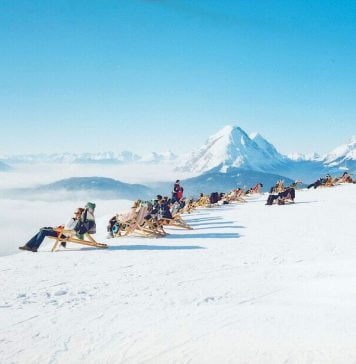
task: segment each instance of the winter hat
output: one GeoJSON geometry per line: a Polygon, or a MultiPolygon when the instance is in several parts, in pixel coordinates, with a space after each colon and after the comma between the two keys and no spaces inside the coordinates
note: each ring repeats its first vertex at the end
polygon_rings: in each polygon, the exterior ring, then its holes
{"type": "Polygon", "coordinates": [[[85,205],[85,208],[88,208],[95,209],[96,205],[95,203],[89,202],[85,205]]]}

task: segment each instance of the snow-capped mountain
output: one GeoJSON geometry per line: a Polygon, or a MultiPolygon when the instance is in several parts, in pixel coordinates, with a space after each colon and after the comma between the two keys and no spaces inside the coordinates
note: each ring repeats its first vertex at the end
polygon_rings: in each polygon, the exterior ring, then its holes
{"type": "Polygon", "coordinates": [[[322,158],[319,154],[315,152],[311,153],[305,153],[307,154],[295,152],[287,155],[287,158],[294,161],[321,161],[322,159],[322,158]]]}
{"type": "Polygon", "coordinates": [[[258,133],[254,132],[249,135],[251,139],[252,140],[257,144],[259,148],[263,150],[265,154],[269,156],[271,160],[275,160],[278,163],[284,163],[285,161],[285,157],[277,151],[277,149],[269,142],[258,133]]]}
{"type": "Polygon", "coordinates": [[[271,172],[281,167],[285,163],[286,158],[276,150],[272,144],[271,144],[260,135],[256,133],[252,135],[252,139],[244,130],[237,126],[226,126],[209,138],[202,147],[188,154],[182,158],[179,164],[179,169],[195,172],[204,172],[221,165],[223,169],[227,167],[237,167],[250,170],[271,172]]]}
{"type": "Polygon", "coordinates": [[[330,168],[346,169],[350,169],[355,170],[356,168],[356,136],[353,136],[349,141],[349,142],[343,145],[339,146],[326,155],[323,159],[324,165],[330,168]]]}
{"type": "Polygon", "coordinates": [[[125,164],[137,162],[148,163],[157,163],[168,162],[176,159],[177,157],[175,154],[169,151],[160,153],[153,152],[143,156],[142,157],[130,151],[124,151],[119,153],[109,152],[91,153],[82,153],[78,154],[70,153],[39,154],[29,155],[22,155],[4,156],[2,159],[9,163],[17,164],[20,163],[49,163],[72,164],[89,164],[93,163],[98,164],[125,164]]]}
{"type": "Polygon", "coordinates": [[[148,163],[156,163],[167,162],[175,160],[177,157],[175,154],[170,151],[166,151],[168,152],[156,153],[158,152],[152,152],[148,154],[141,157],[139,161],[141,162],[148,163]]]}
{"type": "Polygon", "coordinates": [[[349,142],[336,148],[325,156],[314,153],[307,154],[297,153],[286,155],[280,154],[275,147],[258,133],[247,134],[244,130],[237,126],[226,126],[215,134],[209,137],[204,145],[178,158],[173,152],[154,152],[141,156],[129,151],[125,151],[118,153],[111,152],[93,153],[82,153],[78,154],[66,153],[26,155],[0,156],[0,170],[8,170],[10,166],[22,163],[52,163],[75,164],[119,164],[142,163],[156,165],[173,162],[177,167],[177,171],[190,173],[196,175],[218,168],[220,172],[224,173],[231,167],[286,176],[293,179],[312,180],[327,172],[337,174],[341,170],[348,170],[352,173],[356,172],[356,137],[352,138],[349,142]]]}
{"type": "Polygon", "coordinates": [[[69,164],[73,163],[75,164],[98,163],[128,163],[137,161],[141,158],[137,155],[129,151],[124,151],[119,153],[108,152],[92,153],[82,153],[78,154],[72,153],[62,153],[44,154],[20,155],[4,156],[2,159],[9,163],[65,163],[69,164]]]}

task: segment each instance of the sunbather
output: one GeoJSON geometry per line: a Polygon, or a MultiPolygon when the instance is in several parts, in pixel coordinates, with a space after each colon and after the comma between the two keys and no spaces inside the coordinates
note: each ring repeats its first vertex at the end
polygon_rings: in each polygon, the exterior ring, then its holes
{"type": "Polygon", "coordinates": [[[284,190],[285,191],[280,192],[277,194],[270,194],[267,201],[266,205],[271,205],[273,204],[276,199],[278,203],[279,204],[284,204],[286,200],[290,200],[291,203],[294,203],[295,195],[295,189],[291,187],[289,187],[284,190]]]}
{"type": "Polygon", "coordinates": [[[35,235],[23,246],[18,247],[21,250],[25,250],[29,251],[36,252],[42,243],[46,236],[51,236],[55,237],[59,236],[60,230],[64,229],[69,230],[74,230],[76,227],[84,210],[83,208],[77,208],[72,219],[71,217],[63,227],[63,225],[56,227],[45,227],[41,228],[39,232],[35,235]]]}
{"type": "Polygon", "coordinates": [[[261,183],[257,183],[255,186],[250,189],[250,193],[260,193],[263,186],[263,184],[261,183]]]}
{"type": "Polygon", "coordinates": [[[331,185],[332,183],[332,177],[328,174],[324,177],[322,177],[318,179],[318,180],[311,184],[306,187],[309,189],[313,187],[315,189],[319,187],[319,186],[331,185]]]}
{"type": "Polygon", "coordinates": [[[351,183],[353,182],[351,177],[349,173],[346,170],[341,177],[338,182],[343,183],[351,183]]]}

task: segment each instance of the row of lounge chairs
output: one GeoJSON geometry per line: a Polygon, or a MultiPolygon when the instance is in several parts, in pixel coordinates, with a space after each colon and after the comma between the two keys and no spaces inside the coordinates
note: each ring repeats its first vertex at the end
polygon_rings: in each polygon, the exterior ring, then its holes
{"type": "MultiPolygon", "coordinates": [[[[119,238],[131,235],[147,237],[162,237],[167,235],[166,227],[170,227],[190,230],[194,229],[183,219],[182,215],[192,213],[195,209],[202,208],[209,208],[220,205],[236,203],[246,203],[246,197],[253,194],[260,193],[263,186],[262,183],[257,183],[255,186],[245,191],[240,188],[234,189],[226,193],[221,193],[215,192],[208,195],[201,193],[197,200],[183,198],[179,201],[174,202],[161,197],[153,203],[150,201],[135,201],[129,212],[124,214],[117,214],[110,219],[108,227],[109,238],[119,238]]],[[[59,228],[58,233],[58,237],[49,237],[56,240],[52,250],[56,252],[61,244],[69,242],[99,248],[106,248],[107,244],[96,242],[89,231],[85,233],[79,238],[76,231],[67,230],[59,228]]],[[[280,180],[272,187],[266,204],[270,205],[274,203],[280,204],[293,203],[295,198],[295,189],[303,182],[297,181],[288,187],[284,186],[284,182],[280,180]]],[[[333,178],[329,175],[308,186],[308,188],[321,186],[330,187],[342,183],[355,183],[348,174],[344,173],[340,178],[333,178]]]]}
{"type": "Polygon", "coordinates": [[[109,222],[108,228],[109,230],[109,237],[120,237],[134,234],[149,237],[158,237],[168,235],[164,228],[166,226],[191,230],[193,228],[182,219],[181,214],[186,212],[185,208],[177,209],[178,204],[173,205],[170,216],[166,216],[160,213],[162,212],[154,213],[154,207],[151,202],[136,200],[129,213],[125,214],[116,214],[109,222]]]}
{"type": "Polygon", "coordinates": [[[356,183],[356,178],[354,181],[351,176],[348,172],[344,172],[342,176],[338,177],[333,177],[329,174],[324,177],[322,177],[307,187],[309,189],[313,187],[315,189],[319,187],[332,187],[340,184],[349,183],[356,183]]]}

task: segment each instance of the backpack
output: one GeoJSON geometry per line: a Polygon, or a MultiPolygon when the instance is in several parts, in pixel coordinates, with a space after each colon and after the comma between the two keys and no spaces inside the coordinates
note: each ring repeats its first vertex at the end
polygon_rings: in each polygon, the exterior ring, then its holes
{"type": "Polygon", "coordinates": [[[178,199],[181,199],[183,196],[183,189],[181,186],[178,191],[176,196],[177,196],[178,199]]]}
{"type": "Polygon", "coordinates": [[[78,233],[76,234],[82,235],[87,233],[94,234],[96,233],[96,225],[94,216],[93,214],[94,210],[92,207],[89,212],[89,208],[86,208],[82,214],[82,215],[79,221],[74,230],[78,233]]]}
{"type": "Polygon", "coordinates": [[[219,200],[219,193],[217,192],[213,192],[212,194],[211,192],[210,199],[210,203],[213,204],[217,203],[219,200]]]}

